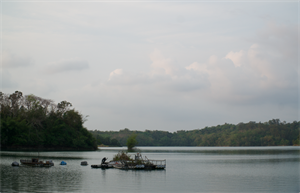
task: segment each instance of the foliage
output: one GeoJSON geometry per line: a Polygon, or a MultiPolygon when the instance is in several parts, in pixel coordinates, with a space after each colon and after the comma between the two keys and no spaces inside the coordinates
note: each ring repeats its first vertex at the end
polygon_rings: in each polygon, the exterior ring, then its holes
{"type": "Polygon", "coordinates": [[[114,147],[121,147],[121,145],[119,141],[115,138],[111,139],[111,137],[109,136],[106,137],[100,134],[97,133],[99,132],[91,132],[92,136],[93,135],[96,140],[97,145],[102,145],[114,147]]]}
{"type": "Polygon", "coordinates": [[[132,131],[126,128],[119,131],[98,131],[100,130],[90,131],[94,134],[100,135],[106,138],[112,138],[118,140],[122,146],[126,145],[128,139],[132,134],[136,134],[136,140],[140,146],[274,146],[299,145],[299,126],[300,122],[295,121],[291,123],[282,122],[278,119],[273,119],[264,123],[258,123],[251,121],[248,123],[240,123],[236,125],[227,123],[220,125],[195,130],[187,131],[182,130],[172,133],[164,131],[158,131],[156,130],[152,131],[148,130],[142,131],[132,131]]]}
{"type": "Polygon", "coordinates": [[[127,140],[127,143],[126,144],[128,148],[128,150],[131,150],[137,145],[136,134],[132,134],[127,140]]]}
{"type": "Polygon", "coordinates": [[[113,157],[113,161],[127,160],[126,161],[132,160],[131,156],[127,154],[129,153],[128,152],[120,151],[119,150],[118,154],[117,154],[113,157]]]}
{"type": "Polygon", "coordinates": [[[96,140],[92,135],[83,125],[85,118],[79,112],[74,109],[70,109],[71,103],[64,101],[55,105],[52,100],[46,99],[32,95],[23,96],[22,92],[17,91],[11,95],[0,92],[0,102],[1,108],[0,112],[1,118],[1,148],[12,147],[28,147],[35,148],[39,147],[50,148],[93,149],[97,149],[96,140]]]}
{"type": "Polygon", "coordinates": [[[294,145],[299,146],[300,146],[300,131],[299,134],[296,140],[293,141],[294,145]]]}

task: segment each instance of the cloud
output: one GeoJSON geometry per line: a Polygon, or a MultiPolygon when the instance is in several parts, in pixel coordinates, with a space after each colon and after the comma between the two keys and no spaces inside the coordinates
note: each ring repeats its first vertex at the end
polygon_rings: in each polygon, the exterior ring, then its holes
{"type": "Polygon", "coordinates": [[[123,70],[121,69],[116,69],[110,73],[109,78],[108,80],[112,80],[114,77],[119,76],[123,74],[123,70]]]}
{"type": "Polygon", "coordinates": [[[151,74],[154,75],[166,75],[173,76],[176,69],[171,65],[171,59],[169,58],[165,58],[160,51],[156,49],[150,54],[150,58],[152,62],[151,67],[152,67],[152,71],[151,74]]]}
{"type": "Polygon", "coordinates": [[[284,25],[268,24],[255,35],[252,39],[252,44],[247,47],[243,47],[237,50],[230,50],[224,55],[211,54],[204,62],[195,61],[184,67],[175,65],[175,56],[167,57],[159,50],[155,49],[149,56],[151,61],[149,71],[135,73],[118,69],[110,73],[110,80],[115,86],[120,85],[136,85],[137,92],[147,88],[155,87],[158,92],[169,93],[185,96],[190,92],[194,93],[188,98],[199,98],[208,101],[231,105],[257,105],[266,104],[297,105],[298,74],[297,65],[297,56],[292,50],[297,49],[291,39],[297,40],[295,33],[296,27],[289,25],[284,25]],[[288,32],[292,38],[286,36],[288,32]],[[282,50],[286,48],[287,52],[282,50]]]}
{"type": "Polygon", "coordinates": [[[208,86],[209,82],[205,73],[199,75],[199,74],[174,65],[174,63],[171,59],[164,56],[159,50],[155,49],[149,56],[151,62],[149,65],[149,71],[145,72],[124,71],[123,69],[116,69],[110,73],[109,78],[107,82],[108,85],[121,86],[119,87],[128,86],[134,86],[136,89],[141,90],[148,87],[154,87],[158,90],[163,90],[169,92],[186,92],[204,89],[208,86]]]}
{"type": "Polygon", "coordinates": [[[3,68],[13,68],[26,67],[32,65],[33,65],[33,59],[27,56],[21,56],[13,54],[7,51],[3,51],[2,56],[2,64],[3,68]]]}
{"type": "Polygon", "coordinates": [[[282,92],[286,93],[286,98],[290,101],[294,101],[295,96],[292,90],[297,88],[297,80],[296,55],[290,52],[282,52],[282,47],[287,47],[288,51],[293,44],[286,36],[285,32],[289,33],[294,36],[293,26],[280,26],[274,24],[267,25],[252,39],[254,43],[248,47],[244,47],[238,51],[228,51],[225,56],[213,54],[207,58],[205,62],[201,62],[196,61],[184,67],[177,66],[173,57],[165,57],[160,50],[156,49],[149,55],[151,62],[149,72],[139,72],[135,73],[117,69],[110,73],[109,81],[115,85],[142,85],[151,84],[155,85],[157,89],[173,92],[183,95],[191,91],[198,91],[194,96],[204,98],[208,100],[225,104],[234,104],[239,105],[246,104],[277,103],[287,104],[288,102],[283,100],[282,92]],[[267,41],[263,40],[262,37],[276,37],[267,41]]]}
{"type": "Polygon", "coordinates": [[[68,59],[66,60],[61,60],[57,62],[52,62],[48,63],[48,66],[46,70],[46,73],[52,74],[65,72],[72,71],[81,71],[89,68],[89,65],[87,61],[86,60],[74,59],[68,59]]]}
{"type": "Polygon", "coordinates": [[[236,67],[238,67],[242,66],[245,62],[245,52],[242,50],[238,51],[240,52],[234,52],[232,51],[228,53],[225,57],[227,59],[233,60],[232,61],[236,67]]]}
{"type": "MultiPolygon", "coordinates": [[[[289,39],[285,33],[278,32],[286,32],[293,36],[293,39],[297,40],[292,26],[281,26],[280,28],[276,25],[268,25],[261,31],[265,32],[257,34],[256,41],[249,48],[241,50],[237,52],[232,51],[228,52],[224,58],[220,60],[215,55],[208,58],[206,63],[201,63],[195,62],[186,67],[187,70],[196,72],[199,74],[207,74],[210,85],[206,92],[209,99],[226,104],[244,105],[249,104],[264,104],[264,103],[297,105],[297,92],[298,87],[297,82],[298,78],[297,61],[297,56],[291,51],[284,52],[282,49],[290,50],[295,45],[289,39]],[[277,37],[267,41],[262,40],[261,36],[266,37],[277,37]]],[[[293,48],[297,51],[297,46],[293,48]]]]}
{"type": "Polygon", "coordinates": [[[298,52],[297,49],[300,42],[300,41],[298,37],[298,25],[279,24],[274,22],[271,22],[267,23],[266,27],[258,31],[256,39],[257,43],[261,44],[270,49],[270,53],[272,52],[274,57],[278,56],[282,56],[289,57],[285,59],[290,59],[294,60],[297,59],[298,52]]]}
{"type": "Polygon", "coordinates": [[[127,87],[134,86],[139,86],[143,85],[143,86],[151,84],[156,84],[154,83],[161,80],[161,77],[154,77],[150,76],[150,73],[136,72],[128,71],[124,71],[121,69],[116,69],[110,73],[108,81],[105,83],[109,85],[124,87],[122,86],[129,86],[127,87]]]}

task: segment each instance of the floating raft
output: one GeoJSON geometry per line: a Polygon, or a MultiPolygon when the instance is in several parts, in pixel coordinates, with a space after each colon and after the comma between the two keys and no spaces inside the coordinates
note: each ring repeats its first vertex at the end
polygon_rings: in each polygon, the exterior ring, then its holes
{"type": "Polygon", "coordinates": [[[109,168],[107,164],[100,164],[98,165],[91,165],[92,168],[100,168],[104,169],[109,168]]]}
{"type": "Polygon", "coordinates": [[[149,160],[145,155],[145,158],[142,157],[140,153],[137,153],[137,155],[135,155],[135,160],[125,160],[115,161],[105,162],[106,158],[103,159],[101,164],[91,165],[91,168],[100,168],[105,169],[110,168],[114,168],[126,170],[148,170],[165,169],[166,167],[166,160],[149,160]]]}
{"type": "Polygon", "coordinates": [[[136,162],[135,160],[133,161],[121,161],[124,163],[120,164],[117,164],[113,166],[114,168],[126,170],[148,170],[165,169],[166,167],[166,160],[149,160],[142,162],[136,162]],[[158,163],[160,164],[157,164],[158,163]]]}
{"type": "Polygon", "coordinates": [[[141,154],[139,153],[138,152],[136,156],[135,154],[135,160],[122,160],[120,161],[121,163],[113,165],[114,168],[128,170],[148,170],[165,169],[166,167],[166,160],[151,160],[146,157],[143,159],[141,154]]]}
{"type": "Polygon", "coordinates": [[[37,158],[33,158],[30,160],[20,160],[21,164],[22,164],[35,167],[49,167],[54,166],[54,162],[53,164],[52,160],[44,162],[43,161],[39,161],[39,159],[37,158]]]}
{"type": "Polygon", "coordinates": [[[121,163],[117,161],[111,161],[109,162],[105,162],[100,164],[92,165],[90,166],[93,168],[100,168],[105,169],[110,168],[114,168],[114,165],[119,164],[121,163]]]}

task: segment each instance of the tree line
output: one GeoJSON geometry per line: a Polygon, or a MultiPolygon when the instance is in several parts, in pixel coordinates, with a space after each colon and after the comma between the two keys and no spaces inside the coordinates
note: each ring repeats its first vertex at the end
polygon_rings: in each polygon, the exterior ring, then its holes
{"type": "Polygon", "coordinates": [[[117,141],[123,146],[125,146],[128,138],[135,133],[138,146],[284,146],[299,145],[299,126],[300,122],[295,121],[291,123],[282,122],[278,119],[273,119],[263,123],[258,123],[251,121],[247,123],[240,123],[236,125],[224,123],[226,124],[188,131],[182,130],[175,132],[160,131],[156,130],[152,131],[148,130],[142,131],[132,131],[127,128],[119,131],[100,131],[98,130],[90,131],[93,135],[99,139],[96,143],[101,144],[110,145],[105,143],[105,141],[99,138],[104,138],[117,141]]]}
{"type": "Polygon", "coordinates": [[[295,121],[291,123],[282,122],[278,119],[273,119],[264,123],[257,123],[252,121],[248,123],[230,124],[226,124],[187,131],[183,130],[172,132],[154,130],[136,131],[132,131],[127,128],[119,131],[102,131],[98,130],[90,131],[83,127],[86,118],[72,107],[72,103],[65,101],[55,104],[52,100],[39,97],[31,94],[23,96],[22,92],[17,91],[11,94],[5,94],[0,91],[0,114],[1,122],[0,129],[1,149],[35,148],[59,150],[59,149],[74,150],[76,149],[87,150],[97,149],[97,145],[122,146],[134,147],[135,145],[142,146],[272,146],[299,145],[299,126],[300,122],[295,121]]]}
{"type": "Polygon", "coordinates": [[[76,110],[71,108],[72,106],[71,102],[63,101],[57,104],[56,104],[51,100],[39,97],[32,94],[23,96],[23,92],[15,91],[15,93],[9,94],[0,93],[0,103],[1,107],[0,111],[1,119],[0,133],[1,137],[1,149],[8,149],[29,148],[38,149],[36,148],[47,149],[47,148],[54,149],[62,149],[73,150],[77,149],[88,150],[93,150],[97,148],[97,144],[95,139],[92,135],[83,125],[85,117],[76,110]]]}

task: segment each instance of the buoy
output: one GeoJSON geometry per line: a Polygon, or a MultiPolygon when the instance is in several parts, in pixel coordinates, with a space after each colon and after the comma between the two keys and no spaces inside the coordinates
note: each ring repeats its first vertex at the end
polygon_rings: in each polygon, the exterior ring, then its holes
{"type": "Polygon", "coordinates": [[[60,165],[66,165],[68,164],[64,161],[61,161],[60,165]]]}
{"type": "Polygon", "coordinates": [[[19,163],[15,161],[12,163],[12,166],[19,166],[19,163]]]}

